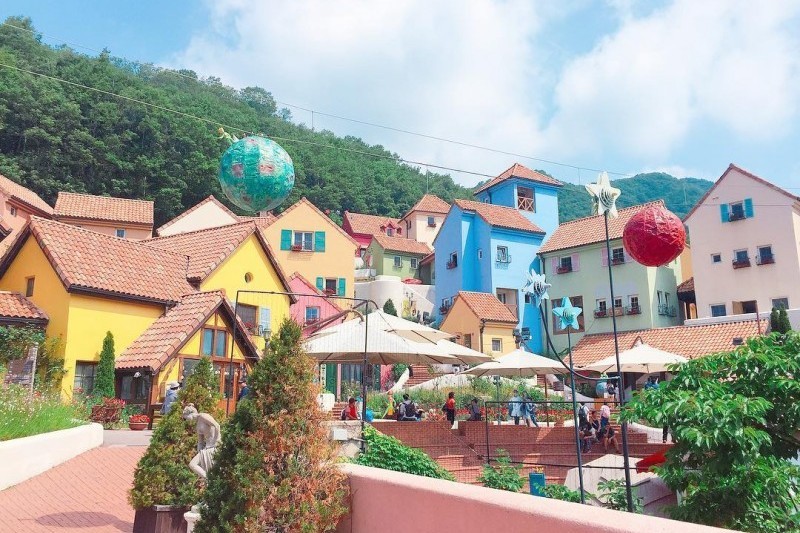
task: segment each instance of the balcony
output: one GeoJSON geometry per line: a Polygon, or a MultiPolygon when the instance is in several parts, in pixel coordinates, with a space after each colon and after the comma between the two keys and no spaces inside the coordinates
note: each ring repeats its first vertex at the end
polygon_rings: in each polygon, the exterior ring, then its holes
{"type": "Polygon", "coordinates": [[[441,315],[446,315],[450,308],[450,305],[449,305],[444,304],[439,307],[439,311],[441,315]]]}
{"type": "Polygon", "coordinates": [[[427,225],[427,227],[431,227],[432,228],[437,226],[436,222],[429,222],[427,225]]]}
{"type": "Polygon", "coordinates": [[[335,289],[326,289],[323,291],[326,296],[334,296],[337,294],[337,290],[335,289]]]}
{"type": "Polygon", "coordinates": [[[573,271],[572,266],[570,265],[563,265],[558,267],[557,268],[557,274],[565,274],[573,271]]]}
{"type": "Polygon", "coordinates": [[[731,222],[740,220],[744,220],[746,217],[744,213],[745,212],[732,212],[729,216],[729,221],[731,222]]]}
{"type": "Polygon", "coordinates": [[[626,314],[631,315],[636,315],[641,314],[641,309],[639,305],[631,305],[626,308],[626,314]]]}
{"type": "Polygon", "coordinates": [[[676,315],[676,311],[675,307],[665,304],[658,304],[658,314],[662,316],[675,317],[676,315]]]}
{"type": "Polygon", "coordinates": [[[449,269],[455,269],[457,266],[457,262],[455,261],[448,261],[446,264],[446,268],[449,269]]]}
{"type": "Polygon", "coordinates": [[[297,244],[291,246],[291,251],[303,251],[303,246],[301,245],[297,245],[297,244]]]}
{"type": "Polygon", "coordinates": [[[607,309],[601,309],[599,308],[594,310],[594,317],[597,318],[604,318],[608,316],[609,316],[608,313],[607,309]]]}
{"type": "Polygon", "coordinates": [[[517,197],[517,209],[522,210],[533,212],[534,210],[534,202],[533,198],[523,197],[517,197]]]}
{"type": "Polygon", "coordinates": [[[751,262],[749,257],[742,259],[735,259],[732,261],[732,265],[734,269],[746,268],[751,266],[751,262]]]}
{"type": "Polygon", "coordinates": [[[611,262],[612,266],[615,266],[625,264],[625,259],[624,257],[622,258],[612,258],[611,262]]]}
{"type": "Polygon", "coordinates": [[[775,259],[773,254],[764,254],[762,255],[757,255],[756,257],[756,261],[757,265],[775,264],[775,259]]]}
{"type": "Polygon", "coordinates": [[[511,255],[507,255],[502,257],[500,256],[497,257],[496,262],[498,264],[510,264],[511,262],[511,255]]]}

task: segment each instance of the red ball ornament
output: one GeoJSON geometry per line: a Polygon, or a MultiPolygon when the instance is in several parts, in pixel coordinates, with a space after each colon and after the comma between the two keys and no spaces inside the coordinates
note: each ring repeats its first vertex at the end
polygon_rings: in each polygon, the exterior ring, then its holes
{"type": "Polygon", "coordinates": [[[628,221],[623,230],[623,244],[629,255],[642,265],[649,266],[659,266],[667,264],[679,256],[685,247],[686,233],[682,221],[659,202],[641,210],[628,221]]]}

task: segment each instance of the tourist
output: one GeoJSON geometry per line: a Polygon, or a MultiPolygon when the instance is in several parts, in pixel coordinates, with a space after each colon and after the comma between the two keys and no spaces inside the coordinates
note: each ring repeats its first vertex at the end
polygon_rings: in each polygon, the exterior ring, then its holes
{"type": "Polygon", "coordinates": [[[341,416],[341,420],[360,420],[360,414],[357,405],[356,400],[353,396],[348,399],[348,404],[342,411],[341,416]]]}
{"type": "Polygon", "coordinates": [[[601,427],[604,428],[609,425],[610,421],[611,411],[609,406],[607,402],[604,402],[601,408],[600,413],[600,417],[601,427]]]}
{"type": "Polygon", "coordinates": [[[581,441],[581,451],[584,453],[588,453],[590,450],[593,443],[597,441],[595,429],[593,425],[589,423],[587,418],[584,424],[580,428],[579,434],[581,441]]]}
{"type": "Polygon", "coordinates": [[[383,417],[385,419],[391,419],[395,418],[396,414],[396,410],[395,403],[393,395],[391,391],[387,391],[387,407],[383,417]]]}
{"type": "Polygon", "coordinates": [[[616,431],[613,427],[609,425],[606,429],[603,435],[603,442],[604,448],[607,453],[608,449],[608,445],[613,444],[615,450],[619,455],[620,450],[616,435],[616,431]]]}
{"type": "Polygon", "coordinates": [[[578,409],[579,428],[584,426],[587,422],[588,416],[588,410],[585,403],[580,403],[578,409]]]}
{"type": "Polygon", "coordinates": [[[444,412],[445,410],[446,417],[452,428],[455,423],[455,418],[456,410],[454,392],[448,392],[448,397],[443,407],[444,412]]]}
{"type": "Polygon", "coordinates": [[[403,421],[417,421],[417,411],[416,407],[414,403],[410,398],[408,394],[403,394],[403,400],[398,409],[398,420],[403,421]]]}
{"type": "Polygon", "coordinates": [[[616,387],[613,382],[609,382],[606,389],[606,395],[612,399],[612,401],[616,401],[616,387]]]}
{"type": "Polygon", "coordinates": [[[172,382],[167,385],[167,390],[165,394],[165,398],[160,411],[162,415],[167,415],[170,411],[173,404],[177,401],[178,395],[178,390],[180,386],[178,382],[172,382]]]}
{"type": "Polygon", "coordinates": [[[468,421],[481,421],[482,417],[478,399],[474,397],[468,407],[469,415],[468,421]]]}
{"type": "Polygon", "coordinates": [[[537,408],[536,404],[532,399],[529,393],[525,392],[523,395],[524,402],[523,405],[523,414],[525,421],[526,426],[530,427],[532,423],[537,428],[539,427],[537,419],[537,408]]]}
{"type": "Polygon", "coordinates": [[[647,381],[644,386],[644,389],[647,390],[658,388],[658,383],[656,382],[656,378],[652,376],[651,376],[649,377],[648,377],[647,381]]]}
{"type": "Polygon", "coordinates": [[[509,401],[508,407],[509,417],[513,417],[515,425],[519,425],[520,419],[523,415],[523,402],[521,398],[517,389],[513,389],[513,394],[509,401]]]}
{"type": "Polygon", "coordinates": [[[237,402],[241,401],[243,399],[248,396],[250,390],[245,379],[241,379],[239,383],[240,387],[241,387],[239,393],[237,397],[237,402]]]}

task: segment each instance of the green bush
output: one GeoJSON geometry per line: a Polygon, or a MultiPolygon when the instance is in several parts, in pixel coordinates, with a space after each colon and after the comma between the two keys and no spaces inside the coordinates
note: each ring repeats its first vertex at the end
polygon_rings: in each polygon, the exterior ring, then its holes
{"type": "MultiPolygon", "coordinates": [[[[547,497],[564,501],[575,503],[580,503],[581,501],[580,492],[569,488],[563,485],[554,484],[552,485],[545,485],[544,492],[547,497]]],[[[586,495],[589,496],[588,492],[586,495]]]]}
{"type": "Polygon", "coordinates": [[[385,303],[383,307],[383,312],[384,312],[390,315],[397,316],[397,311],[393,302],[390,298],[385,303]]]}
{"type": "Polygon", "coordinates": [[[115,358],[114,339],[112,334],[109,330],[104,338],[101,352],[94,383],[94,389],[91,393],[98,398],[115,398],[115,358]]]}
{"type": "Polygon", "coordinates": [[[86,419],[86,413],[80,402],[64,403],[58,393],[42,392],[36,391],[31,397],[30,388],[13,384],[5,386],[0,385],[0,441],[25,437],[75,427],[82,424],[81,419],[86,419]]]}
{"type": "Polygon", "coordinates": [[[392,377],[394,382],[397,382],[403,374],[408,368],[408,365],[401,363],[397,363],[392,366],[392,377]]]}
{"type": "Polygon", "coordinates": [[[396,438],[382,434],[371,426],[366,426],[364,430],[364,438],[366,445],[366,451],[358,455],[353,462],[357,464],[434,478],[455,481],[454,477],[435,461],[422,451],[406,446],[396,438]]]}
{"type": "MultiPolygon", "coordinates": [[[[598,488],[599,492],[598,499],[608,508],[620,511],[627,511],[627,494],[625,481],[621,479],[611,479],[598,482],[598,488]]],[[[633,512],[641,514],[643,511],[642,499],[633,495],[633,512]]]]}
{"type": "Polygon", "coordinates": [[[496,460],[497,464],[493,465],[488,464],[484,465],[482,473],[478,480],[487,487],[514,492],[520,492],[525,484],[525,479],[521,474],[523,466],[520,464],[512,464],[510,456],[505,450],[500,449],[497,451],[498,455],[496,460]]]}

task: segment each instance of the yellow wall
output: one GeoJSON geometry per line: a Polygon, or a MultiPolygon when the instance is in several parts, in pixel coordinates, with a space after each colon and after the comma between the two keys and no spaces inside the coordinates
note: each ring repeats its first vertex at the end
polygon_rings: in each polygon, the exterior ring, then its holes
{"type": "Polygon", "coordinates": [[[277,259],[287,276],[297,272],[314,284],[317,277],[330,278],[345,278],[345,296],[354,297],[354,258],[358,245],[337,230],[336,223],[301,201],[263,231],[277,259]],[[296,231],[325,231],[325,252],[294,252],[280,249],[281,233],[284,229],[296,231]]]}
{"type": "MultiPolygon", "coordinates": [[[[286,291],[255,234],[253,234],[244,241],[201,285],[201,290],[205,291],[216,290],[224,290],[227,297],[233,305],[237,297],[237,291],[241,290],[260,291],[286,291]],[[245,280],[247,274],[252,274],[252,279],[249,283],[245,280]]],[[[289,297],[284,295],[240,294],[239,303],[249,304],[261,308],[269,308],[271,312],[271,331],[276,331],[283,319],[289,315],[289,297]]],[[[264,341],[258,337],[254,337],[257,346],[263,350],[264,341]]],[[[352,256],[348,258],[352,261],[352,256]]]]}
{"type": "MultiPolygon", "coordinates": [[[[472,350],[481,351],[481,345],[480,318],[474,314],[470,308],[460,298],[456,298],[452,307],[448,312],[440,326],[441,330],[450,333],[457,334],[462,337],[456,340],[460,344],[464,344],[464,334],[472,334],[472,350]]],[[[514,324],[488,323],[484,325],[483,338],[483,353],[497,357],[511,352],[516,349],[513,333],[514,324]],[[492,353],[492,338],[498,338],[502,340],[502,352],[492,353]]]]}

